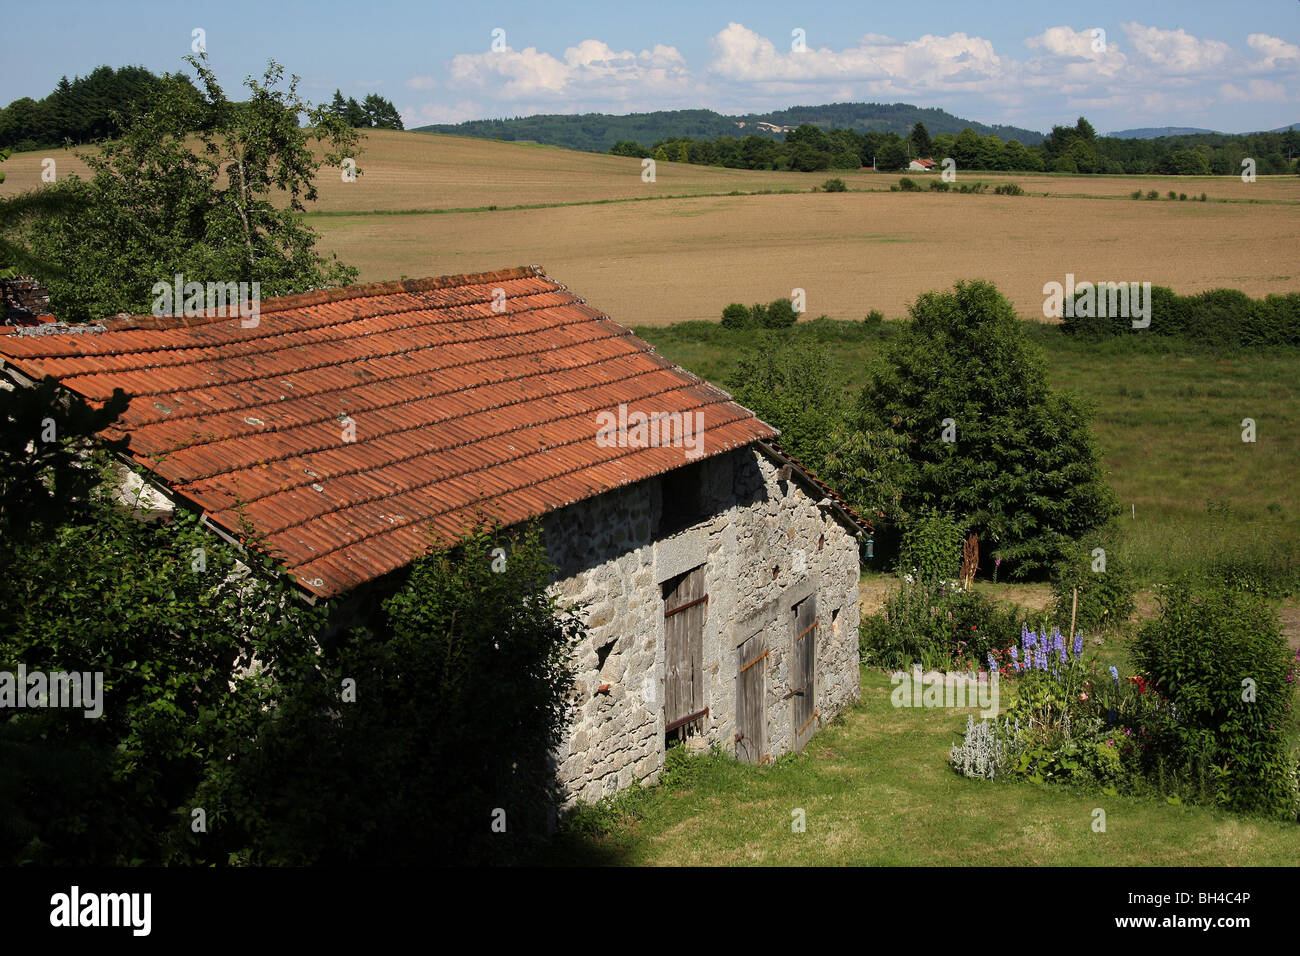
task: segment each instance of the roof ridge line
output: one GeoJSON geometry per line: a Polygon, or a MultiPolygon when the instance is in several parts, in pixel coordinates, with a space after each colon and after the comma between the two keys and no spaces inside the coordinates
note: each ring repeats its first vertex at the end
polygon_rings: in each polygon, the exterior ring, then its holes
{"type": "MultiPolygon", "coordinates": [[[[401,293],[417,293],[510,279],[533,278],[548,278],[540,265],[529,265],[480,273],[447,275],[434,277],[394,280],[315,290],[267,299],[259,304],[259,315],[371,297],[401,293]]],[[[117,315],[98,320],[108,331],[157,330],[194,327],[232,319],[231,315],[209,316],[206,311],[200,316],[117,315]]]]}

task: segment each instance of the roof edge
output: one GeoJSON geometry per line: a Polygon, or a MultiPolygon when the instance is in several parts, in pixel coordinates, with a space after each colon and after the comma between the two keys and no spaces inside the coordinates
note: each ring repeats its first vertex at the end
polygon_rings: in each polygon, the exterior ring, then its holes
{"type": "MultiPolygon", "coordinates": [[[[415,279],[394,280],[315,290],[309,292],[271,298],[260,302],[259,314],[275,313],[306,307],[403,292],[414,293],[523,278],[546,277],[544,269],[537,264],[472,274],[457,274],[415,279]]],[[[109,331],[132,330],[156,330],[199,326],[231,319],[230,315],[209,315],[205,309],[203,314],[191,317],[183,316],[121,315],[104,318],[99,321],[109,331]]]]}
{"type": "Polygon", "coordinates": [[[857,514],[837,492],[824,482],[819,479],[799,461],[791,456],[775,441],[759,439],[753,442],[764,454],[784,466],[789,466],[794,474],[801,478],[805,483],[823,493],[830,501],[829,509],[857,534],[872,535],[875,529],[857,514]]]}

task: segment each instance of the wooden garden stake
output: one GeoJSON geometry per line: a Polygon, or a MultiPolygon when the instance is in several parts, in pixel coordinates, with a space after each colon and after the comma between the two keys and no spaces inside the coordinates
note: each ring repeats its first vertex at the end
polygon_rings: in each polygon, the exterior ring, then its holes
{"type": "Polygon", "coordinates": [[[1073,588],[1071,621],[1070,630],[1070,641],[1073,642],[1074,638],[1077,609],[1078,588],[1073,588]]]}

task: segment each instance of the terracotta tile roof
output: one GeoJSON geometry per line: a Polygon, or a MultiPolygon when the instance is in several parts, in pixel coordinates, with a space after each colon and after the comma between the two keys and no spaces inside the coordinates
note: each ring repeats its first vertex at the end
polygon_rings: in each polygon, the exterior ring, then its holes
{"type": "Polygon", "coordinates": [[[435,540],[451,540],[483,513],[510,525],[697,460],[684,446],[602,447],[596,440],[599,413],[622,405],[648,413],[700,413],[703,417],[702,458],[775,436],[777,432],[718,389],[661,358],[644,342],[532,266],[483,274],[386,283],[317,292],[263,302],[257,326],[244,329],[237,317],[158,318],[147,316],[109,318],[97,334],[0,335],[0,357],[30,379],[51,375],[93,403],[102,403],[119,387],[132,396],[129,408],[105,437],[127,436],[132,456],[175,494],[202,509],[214,524],[239,538],[246,519],[305,589],[323,597],[337,594],[409,563],[435,540]],[[496,289],[504,291],[504,312],[493,311],[496,289]]]}

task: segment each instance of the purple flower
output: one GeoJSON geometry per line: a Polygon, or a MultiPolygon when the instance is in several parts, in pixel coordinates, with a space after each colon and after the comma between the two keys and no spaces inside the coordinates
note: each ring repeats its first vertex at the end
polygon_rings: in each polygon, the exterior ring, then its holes
{"type": "Polygon", "coordinates": [[[1077,658],[1081,655],[1083,646],[1083,638],[1082,634],[1077,634],[1074,640],[1073,649],[1073,655],[1077,658]]]}
{"type": "Polygon", "coordinates": [[[1119,682],[1119,677],[1117,669],[1115,666],[1111,666],[1109,669],[1111,675],[1115,683],[1118,684],[1119,682]]]}
{"type": "Polygon", "coordinates": [[[991,652],[987,656],[989,667],[991,672],[997,672],[998,668],[996,660],[991,652]]]}

